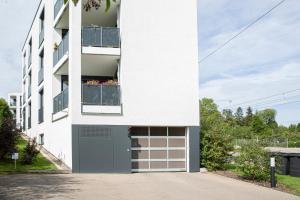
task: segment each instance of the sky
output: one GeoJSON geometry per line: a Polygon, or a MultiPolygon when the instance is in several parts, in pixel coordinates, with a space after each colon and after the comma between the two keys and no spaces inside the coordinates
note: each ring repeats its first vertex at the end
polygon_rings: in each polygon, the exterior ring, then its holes
{"type": "MultiPolygon", "coordinates": [[[[299,0],[287,0],[283,4],[238,37],[222,49],[199,64],[200,72],[199,90],[200,98],[213,98],[218,105],[220,110],[227,108],[234,109],[239,106],[245,107],[252,106],[255,110],[259,110],[271,107],[277,110],[277,119],[280,124],[300,123],[300,20],[300,5],[299,0]]],[[[281,0],[245,0],[241,1],[233,0],[199,0],[198,11],[199,55],[200,60],[233,36],[243,28],[252,22],[281,0]]],[[[21,49],[38,5],[39,0],[0,0],[0,45],[0,97],[7,98],[7,93],[21,91],[21,49]]]]}

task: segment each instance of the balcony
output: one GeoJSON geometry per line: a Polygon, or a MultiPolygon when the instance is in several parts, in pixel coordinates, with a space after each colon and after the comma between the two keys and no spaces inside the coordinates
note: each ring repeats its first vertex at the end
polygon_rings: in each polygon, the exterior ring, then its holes
{"type": "Polygon", "coordinates": [[[10,106],[11,106],[15,107],[16,105],[16,101],[12,101],[11,103],[10,101],[10,106]]]}
{"type": "Polygon", "coordinates": [[[31,117],[28,117],[28,129],[31,129],[31,117]]]}
{"type": "Polygon", "coordinates": [[[31,96],[31,85],[29,85],[28,88],[28,98],[32,97],[31,96]]]}
{"type": "Polygon", "coordinates": [[[55,114],[64,110],[64,109],[68,108],[68,89],[66,89],[63,91],[53,99],[53,114],[55,114]]]}
{"type": "Polygon", "coordinates": [[[64,4],[64,0],[57,0],[54,6],[54,18],[55,20],[59,12],[63,6],[64,4]]]}
{"type": "Polygon", "coordinates": [[[28,68],[30,68],[32,62],[32,58],[31,51],[28,56],[28,68]]]}
{"type": "Polygon", "coordinates": [[[103,85],[105,84],[97,85],[84,85],[86,84],[82,85],[82,98],[83,112],[90,113],[102,113],[121,114],[121,103],[120,98],[121,100],[120,86],[118,85],[103,85]]]}
{"type": "Polygon", "coordinates": [[[82,30],[82,46],[87,47],[98,47],[115,48],[119,48],[120,46],[120,42],[119,29],[114,27],[84,27],[82,30]]]}
{"type": "Polygon", "coordinates": [[[25,77],[26,73],[26,66],[24,64],[23,71],[23,79],[25,77]]]}
{"type": "Polygon", "coordinates": [[[22,94],[22,98],[23,106],[25,104],[26,100],[25,101],[26,97],[26,94],[24,93],[22,94]]]}
{"type": "Polygon", "coordinates": [[[63,38],[59,45],[58,46],[55,50],[53,54],[53,66],[57,66],[55,65],[61,60],[64,55],[66,55],[69,49],[69,39],[68,32],[63,38]]]}
{"type": "Polygon", "coordinates": [[[44,111],[43,107],[39,109],[38,112],[38,119],[39,123],[43,123],[44,121],[44,111]]]}
{"type": "Polygon", "coordinates": [[[44,78],[44,67],[40,68],[40,69],[38,73],[38,85],[39,85],[43,82],[44,78]]]}
{"type": "Polygon", "coordinates": [[[41,46],[44,40],[44,29],[41,29],[39,36],[39,46],[41,46]]]}

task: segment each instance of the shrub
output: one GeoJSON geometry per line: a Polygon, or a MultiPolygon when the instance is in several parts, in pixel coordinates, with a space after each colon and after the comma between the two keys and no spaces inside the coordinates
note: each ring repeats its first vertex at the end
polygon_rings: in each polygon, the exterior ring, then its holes
{"type": "Polygon", "coordinates": [[[36,158],[39,153],[39,150],[37,150],[37,145],[36,138],[32,139],[34,140],[28,142],[25,149],[24,150],[23,155],[21,159],[22,163],[25,164],[32,164],[33,162],[36,158]]]}
{"type": "Polygon", "coordinates": [[[245,145],[241,148],[240,152],[240,156],[236,158],[237,169],[241,174],[244,178],[252,180],[264,181],[269,179],[270,178],[269,157],[268,153],[259,145],[257,144],[252,144],[250,145],[245,145]]]}

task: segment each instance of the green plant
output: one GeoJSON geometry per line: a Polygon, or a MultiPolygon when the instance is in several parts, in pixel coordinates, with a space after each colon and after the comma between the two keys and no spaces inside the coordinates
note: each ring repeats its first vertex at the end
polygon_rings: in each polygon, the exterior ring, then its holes
{"type": "Polygon", "coordinates": [[[18,133],[16,129],[12,114],[10,110],[8,105],[4,99],[0,99],[0,160],[4,158],[7,154],[12,152],[15,151],[16,140],[17,138],[18,133]]]}
{"type": "Polygon", "coordinates": [[[218,110],[216,105],[212,99],[203,99],[201,102],[201,138],[200,142],[201,156],[201,165],[205,167],[209,170],[216,170],[225,169],[227,164],[230,160],[230,152],[234,149],[231,140],[231,136],[229,135],[228,126],[225,121],[221,114],[218,110]]]}
{"type": "Polygon", "coordinates": [[[25,148],[23,153],[23,157],[21,159],[23,160],[21,160],[23,164],[32,164],[33,162],[36,158],[39,153],[39,150],[37,150],[37,145],[36,138],[32,139],[34,140],[28,142],[25,148]]]}
{"type": "Polygon", "coordinates": [[[247,144],[243,146],[240,150],[240,155],[236,158],[237,171],[240,172],[241,176],[247,179],[253,180],[264,181],[269,179],[270,178],[269,167],[269,156],[267,152],[258,144],[253,143],[255,144],[247,144]]]}

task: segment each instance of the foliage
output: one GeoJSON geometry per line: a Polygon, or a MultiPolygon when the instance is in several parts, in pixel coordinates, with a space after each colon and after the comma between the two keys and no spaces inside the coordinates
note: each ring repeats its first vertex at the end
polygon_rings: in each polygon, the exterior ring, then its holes
{"type": "Polygon", "coordinates": [[[240,172],[243,177],[248,179],[255,180],[268,180],[270,175],[269,172],[269,158],[268,154],[262,147],[257,144],[253,144],[249,145],[245,145],[241,148],[240,153],[236,160],[237,168],[238,172],[240,172]]]}
{"type": "Polygon", "coordinates": [[[235,113],[235,119],[238,125],[242,126],[244,123],[243,111],[241,107],[238,107],[236,112],[235,113]]]}
{"type": "Polygon", "coordinates": [[[18,133],[16,129],[12,114],[10,110],[8,105],[4,99],[0,99],[0,160],[4,158],[4,156],[11,152],[15,151],[15,147],[16,139],[18,133]]]}
{"type": "Polygon", "coordinates": [[[224,169],[226,164],[229,160],[230,156],[229,152],[233,149],[230,135],[228,133],[228,129],[224,119],[221,114],[218,110],[216,104],[210,99],[203,99],[201,102],[201,146],[200,144],[201,152],[201,165],[206,167],[209,170],[213,170],[224,169]]]}
{"type": "MultiPolygon", "coordinates": [[[[0,162],[0,175],[1,173],[20,172],[27,172],[30,170],[54,170],[56,169],[55,165],[50,162],[46,159],[40,154],[38,154],[38,155],[31,165],[24,165],[19,163],[19,160],[17,160],[17,166],[16,170],[14,167],[14,163],[11,159],[11,158],[7,156],[2,160],[0,162]]],[[[21,159],[23,156],[24,150],[27,145],[27,141],[26,141],[22,138],[19,136],[18,135],[16,144],[17,143],[16,147],[20,157],[21,159]]]]}
{"type": "MultiPolygon", "coordinates": [[[[83,6],[83,7],[87,12],[91,10],[93,8],[95,8],[97,11],[102,5],[104,0],[87,0],[87,1],[83,6]]],[[[116,0],[105,0],[106,4],[106,10],[105,8],[106,13],[110,8],[111,6],[111,2],[116,2],[116,0]]],[[[78,0],[72,0],[75,5],[80,1],[78,0]]],[[[69,0],[64,0],[64,3],[67,3],[68,1],[69,0]]]]}
{"type": "Polygon", "coordinates": [[[28,142],[24,150],[23,155],[21,159],[22,159],[22,163],[25,164],[32,164],[33,162],[36,158],[39,153],[39,150],[37,150],[37,145],[36,138],[32,139],[34,140],[28,142]]]}

